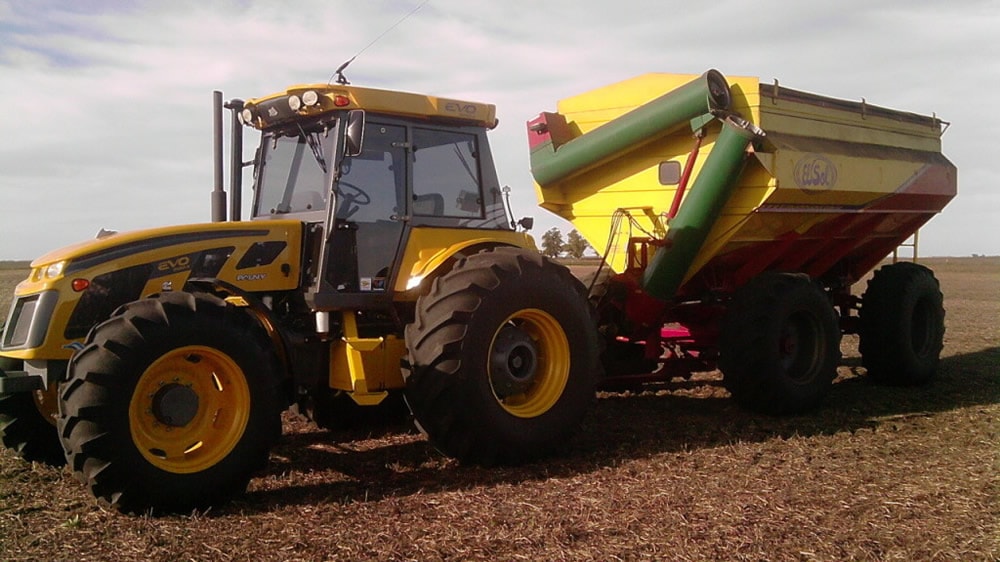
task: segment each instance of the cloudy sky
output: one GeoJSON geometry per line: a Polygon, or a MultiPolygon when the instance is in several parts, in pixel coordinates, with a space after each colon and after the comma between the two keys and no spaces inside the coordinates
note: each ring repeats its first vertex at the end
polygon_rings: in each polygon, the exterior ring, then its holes
{"type": "Polygon", "coordinates": [[[960,196],[921,232],[921,255],[1000,254],[1000,118],[995,107],[1000,85],[1000,0],[844,0],[837,2],[715,0],[711,2],[660,0],[515,0],[493,1],[445,0],[302,0],[296,1],[0,0],[0,259],[26,259],[95,234],[100,228],[129,229],[208,220],[211,187],[211,91],[219,88],[228,97],[258,97],[294,83],[329,81],[334,69],[419,6],[419,10],[364,51],[346,72],[353,84],[436,94],[497,104],[501,125],[491,134],[501,182],[512,187],[516,214],[536,216],[535,236],[552,226],[571,228],[535,206],[523,122],[565,97],[646,72],[700,73],[713,67],[728,75],[750,75],[799,89],[942,117],[952,123],[944,138],[944,153],[958,166],[960,196]]]}

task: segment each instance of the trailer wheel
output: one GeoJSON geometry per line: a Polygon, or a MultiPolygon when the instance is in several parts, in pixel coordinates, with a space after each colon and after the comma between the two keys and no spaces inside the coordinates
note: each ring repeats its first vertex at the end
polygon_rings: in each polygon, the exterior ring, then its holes
{"type": "Polygon", "coordinates": [[[724,374],[724,384],[739,403],[747,408],[769,414],[799,413],[814,408],[830,389],[840,356],[840,332],[835,312],[822,290],[805,275],[767,272],[755,278],[735,294],[723,325],[720,341],[720,367],[724,374]]]}
{"type": "Polygon", "coordinates": [[[599,369],[597,336],[582,285],[565,269],[530,251],[513,248],[496,248],[460,260],[452,270],[435,281],[429,294],[418,299],[415,320],[405,331],[409,355],[404,367],[405,395],[419,427],[442,452],[465,461],[482,464],[517,463],[543,456],[564,445],[595,401],[595,386],[599,369]]]}
{"type": "MultiPolygon", "coordinates": [[[[54,385],[47,391],[22,392],[8,395],[0,395],[0,440],[5,448],[9,449],[26,461],[37,461],[53,466],[61,466],[66,462],[62,447],[55,427],[55,420],[57,393],[56,387],[54,385]]],[[[7,358],[0,358],[0,367],[5,371],[21,370],[23,362],[7,358]]]]}
{"type": "Polygon", "coordinates": [[[64,385],[58,429],[71,469],[99,500],[127,512],[162,511],[187,511],[219,504],[244,491],[252,473],[265,465],[271,447],[280,434],[279,373],[269,337],[248,314],[218,298],[205,294],[168,293],[124,305],[108,320],[92,329],[82,350],[75,355],[69,366],[69,381],[64,385]]]}
{"type": "Polygon", "coordinates": [[[945,310],[939,284],[930,269],[914,263],[902,262],[879,268],[869,282],[863,297],[860,313],[859,346],[864,366],[874,380],[890,384],[913,385],[928,382],[935,373],[943,346],[945,310]]]}

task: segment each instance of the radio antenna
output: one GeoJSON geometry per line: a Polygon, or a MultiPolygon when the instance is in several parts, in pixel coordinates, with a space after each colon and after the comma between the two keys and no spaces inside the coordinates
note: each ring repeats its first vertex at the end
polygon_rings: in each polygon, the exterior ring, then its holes
{"type": "Polygon", "coordinates": [[[392,25],[386,29],[379,35],[349,59],[339,66],[327,83],[331,83],[336,79],[337,84],[346,85],[350,83],[344,75],[343,72],[354,60],[386,35],[426,5],[431,0],[424,0],[392,25]]]}

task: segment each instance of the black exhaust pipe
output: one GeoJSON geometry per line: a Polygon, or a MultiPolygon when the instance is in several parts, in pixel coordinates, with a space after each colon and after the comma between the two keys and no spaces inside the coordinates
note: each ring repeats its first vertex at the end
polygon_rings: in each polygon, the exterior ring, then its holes
{"type": "Polygon", "coordinates": [[[242,172],[245,165],[242,159],[243,153],[243,127],[239,118],[244,106],[243,100],[234,99],[225,103],[224,108],[231,110],[231,137],[230,184],[230,221],[236,222],[241,220],[242,210],[242,172]]]}
{"type": "Polygon", "coordinates": [[[211,222],[222,222],[226,220],[226,194],[223,187],[224,182],[223,161],[223,93],[219,91],[213,91],[213,118],[214,134],[213,138],[214,168],[214,186],[211,198],[211,222]]]}

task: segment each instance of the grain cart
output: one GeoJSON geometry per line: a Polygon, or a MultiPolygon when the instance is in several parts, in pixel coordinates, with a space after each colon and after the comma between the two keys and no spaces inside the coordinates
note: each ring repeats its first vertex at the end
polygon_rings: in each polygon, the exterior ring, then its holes
{"type": "Polygon", "coordinates": [[[849,292],[852,286],[945,206],[956,194],[956,169],[941,153],[942,120],[808,93],[744,77],[728,79],[713,69],[701,76],[649,74],[560,101],[557,112],[543,113],[528,123],[531,164],[540,205],[571,221],[593,247],[602,250],[604,271],[590,282],[604,348],[605,384],[620,387],[720,368],[729,391],[739,403],[762,412],[791,413],[813,408],[832,385],[840,355],[841,333],[859,333],[862,361],[873,379],[902,384],[925,382],[934,373],[942,347],[944,310],[939,286],[931,271],[912,262],[880,267],[859,299],[849,292]]]}
{"type": "Polygon", "coordinates": [[[241,222],[242,125],[234,124],[230,221],[221,179],[222,95],[216,94],[216,184],[212,223],[108,234],[35,259],[28,279],[18,285],[2,341],[3,373],[0,379],[0,427],[5,445],[30,459],[57,461],[64,456],[76,477],[99,499],[128,511],[184,510],[216,504],[242,492],[280,434],[282,409],[294,405],[324,427],[350,421],[362,407],[376,408],[405,387],[407,403],[434,444],[448,454],[477,463],[518,462],[555,450],[578,425],[593,400],[599,365],[597,335],[583,285],[564,268],[541,257],[531,238],[508,217],[486,135],[497,124],[493,105],[337,84],[297,86],[264,98],[225,103],[240,122],[262,132],[255,159],[252,220],[241,222]]]}
{"type": "MultiPolygon", "coordinates": [[[[241,222],[239,173],[234,174],[228,223],[219,166],[211,223],[108,235],[40,257],[17,290],[1,345],[0,412],[4,443],[28,458],[64,458],[96,497],[127,510],[182,510],[216,504],[242,491],[280,433],[280,410],[293,404],[322,426],[333,426],[392,399],[392,391],[404,390],[408,406],[432,442],[445,453],[477,463],[516,462],[544,455],[566,440],[586,413],[599,380],[631,384],[720,365],[735,398],[752,407],[777,412],[807,409],[821,398],[833,377],[841,331],[861,331],[864,359],[874,377],[912,382],[930,376],[941,346],[942,299],[930,272],[908,263],[881,270],[860,301],[847,288],[954,196],[955,171],[939,153],[940,121],[806,94],[709,72],[700,77],[656,74],[580,96],[529,123],[532,168],[541,205],[569,219],[603,255],[607,265],[588,290],[565,269],[542,258],[505,209],[485,133],[496,124],[493,105],[334,84],[297,86],[264,98],[226,103],[236,119],[262,132],[254,166],[253,220],[241,222]]],[[[232,169],[243,168],[241,135],[234,133],[232,169]]],[[[218,94],[216,129],[221,132],[222,94],[218,94]]]]}

